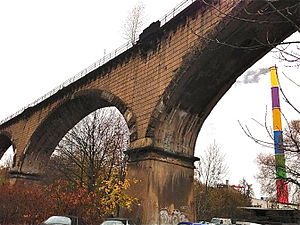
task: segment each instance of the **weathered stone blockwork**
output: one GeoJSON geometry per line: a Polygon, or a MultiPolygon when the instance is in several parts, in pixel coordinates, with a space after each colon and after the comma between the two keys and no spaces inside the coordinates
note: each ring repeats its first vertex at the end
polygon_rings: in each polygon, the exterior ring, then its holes
{"type": "MultiPolygon", "coordinates": [[[[137,44],[115,58],[36,105],[27,109],[19,115],[0,125],[0,157],[9,146],[13,145],[16,157],[12,174],[16,177],[32,178],[41,173],[43,166],[62,137],[79,121],[85,116],[99,108],[109,106],[116,106],[124,116],[131,133],[131,145],[127,153],[131,159],[129,166],[129,175],[141,180],[149,179],[137,187],[139,197],[144,204],[148,198],[153,202],[147,207],[142,205],[137,216],[143,224],[155,224],[164,223],[158,213],[166,214],[167,210],[181,213],[189,219],[193,219],[192,198],[192,175],[194,148],[197,136],[205,119],[218,101],[242,73],[271,49],[273,45],[281,41],[296,30],[294,25],[283,20],[282,16],[271,9],[265,1],[249,0],[245,1],[219,0],[197,0],[160,28],[156,22],[143,33],[137,44]],[[144,215],[153,214],[151,218],[144,215]],[[181,191],[182,195],[175,195],[181,191]],[[172,190],[176,190],[172,196],[172,190]]],[[[272,3],[286,16],[296,24],[300,24],[299,4],[295,6],[298,0],[281,0],[272,3]],[[286,11],[287,6],[293,6],[286,11]]]]}
{"type": "MultiPolygon", "coordinates": [[[[166,88],[179,69],[183,62],[183,58],[201,41],[198,36],[192,32],[196,32],[204,36],[223,18],[217,10],[202,3],[196,2],[164,26],[152,37],[141,41],[131,49],[92,72],[80,80],[63,89],[56,94],[33,108],[28,108],[20,115],[1,125],[0,130],[1,133],[8,133],[11,140],[15,145],[17,155],[19,158],[30,151],[36,151],[33,149],[28,149],[33,135],[41,125],[55,109],[71,99],[77,94],[87,90],[95,90],[104,91],[109,95],[116,96],[125,107],[130,109],[135,118],[135,124],[133,130],[131,140],[134,141],[146,137],[146,132],[149,127],[149,121],[152,113],[159,99],[163,94],[166,88]]],[[[213,5],[221,10],[230,10],[230,6],[235,5],[231,2],[230,4],[218,5],[213,5]]],[[[86,111],[83,108],[80,118],[90,113],[90,110],[86,111]]],[[[109,98],[106,105],[114,105],[118,102],[110,102],[109,98]]],[[[73,117],[74,112],[69,111],[69,117],[73,117]]],[[[44,134],[40,134],[41,138],[47,139],[44,134]]],[[[54,135],[48,132],[48,135],[54,135]]],[[[192,151],[189,155],[193,155],[192,151]]],[[[120,111],[124,113],[122,109],[120,111]]]]}

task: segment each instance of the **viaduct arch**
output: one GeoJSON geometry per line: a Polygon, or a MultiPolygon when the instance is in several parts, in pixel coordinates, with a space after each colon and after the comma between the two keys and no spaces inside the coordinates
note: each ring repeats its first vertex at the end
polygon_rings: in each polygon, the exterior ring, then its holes
{"type": "Polygon", "coordinates": [[[9,133],[5,132],[0,132],[0,159],[8,149],[8,148],[12,146],[14,149],[14,145],[11,139],[11,135],[9,133]]]}
{"type": "Polygon", "coordinates": [[[51,110],[48,114],[39,124],[31,136],[23,153],[23,158],[27,159],[23,161],[19,161],[18,167],[18,171],[22,171],[22,175],[30,174],[31,178],[38,178],[40,173],[43,171],[43,167],[55,149],[59,142],[72,127],[73,127],[81,120],[92,112],[103,107],[115,106],[124,117],[130,131],[130,140],[133,141],[136,139],[136,124],[135,117],[131,109],[120,99],[116,96],[104,90],[90,89],[86,90],[80,91],[73,94],[61,102],[51,110]]]}
{"type": "Polygon", "coordinates": [[[115,105],[124,116],[130,129],[130,149],[126,152],[130,157],[128,176],[143,180],[131,190],[141,201],[141,205],[132,212],[123,212],[124,216],[137,217],[140,224],[174,224],[179,220],[194,220],[192,184],[194,163],[194,149],[196,138],[204,121],[218,101],[242,73],[276,45],[297,30],[296,27],[300,25],[300,8],[298,0],[282,0],[271,2],[281,13],[271,8],[267,1],[196,0],[161,27],[159,21],[152,24],[144,30],[136,44],[101,66],[97,64],[73,82],[62,86],[46,98],[36,102],[12,117],[1,122],[0,127],[0,152],[13,143],[16,151],[16,162],[11,174],[14,179],[33,179],[38,176],[41,170],[40,163],[47,158],[64,133],[83,117],[98,108],[115,105]],[[63,128],[59,131],[58,126],[63,128]]]}

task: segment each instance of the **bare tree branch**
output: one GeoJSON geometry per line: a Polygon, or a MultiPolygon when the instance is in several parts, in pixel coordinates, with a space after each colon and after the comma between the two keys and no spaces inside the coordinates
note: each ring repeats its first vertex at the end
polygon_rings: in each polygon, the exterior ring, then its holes
{"type": "Polygon", "coordinates": [[[144,15],[145,5],[142,3],[144,2],[138,2],[132,9],[129,13],[124,23],[123,30],[124,38],[128,41],[133,45],[137,42],[138,38],[138,35],[141,33],[142,29],[141,31],[144,21],[144,15]]]}
{"type": "Polygon", "coordinates": [[[57,168],[60,175],[73,182],[86,186],[87,186],[89,191],[93,191],[97,186],[101,180],[107,180],[112,176],[118,175],[118,179],[123,180],[125,176],[126,158],[124,152],[128,146],[129,142],[129,131],[123,116],[118,112],[116,108],[103,108],[105,109],[98,110],[86,117],[67,133],[58,145],[53,157],[52,158],[52,164],[55,164],[50,169],[57,168]]]}

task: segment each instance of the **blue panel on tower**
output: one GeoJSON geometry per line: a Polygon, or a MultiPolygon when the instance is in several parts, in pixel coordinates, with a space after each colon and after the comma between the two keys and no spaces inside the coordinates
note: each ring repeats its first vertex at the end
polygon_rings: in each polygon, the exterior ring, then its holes
{"type": "Polygon", "coordinates": [[[283,140],[282,131],[274,131],[274,146],[275,154],[282,154],[284,153],[283,144],[283,140]]]}

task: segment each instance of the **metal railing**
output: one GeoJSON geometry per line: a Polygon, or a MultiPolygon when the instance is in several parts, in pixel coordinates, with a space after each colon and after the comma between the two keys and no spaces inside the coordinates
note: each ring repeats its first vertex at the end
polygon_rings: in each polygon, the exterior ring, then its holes
{"type": "MultiPolygon", "coordinates": [[[[74,76],[70,78],[60,85],[50,91],[33,102],[24,107],[15,113],[4,119],[0,121],[0,125],[19,115],[25,110],[28,108],[35,106],[56,93],[60,90],[83,77],[92,71],[98,68],[127,50],[132,47],[132,45],[129,41],[118,48],[111,52],[107,54],[99,60],[89,66],[74,76]]],[[[174,8],[168,13],[160,19],[161,25],[161,26],[165,24],[173,18],[178,14],[184,9],[192,3],[196,1],[197,0],[184,0],[174,8]]]]}

